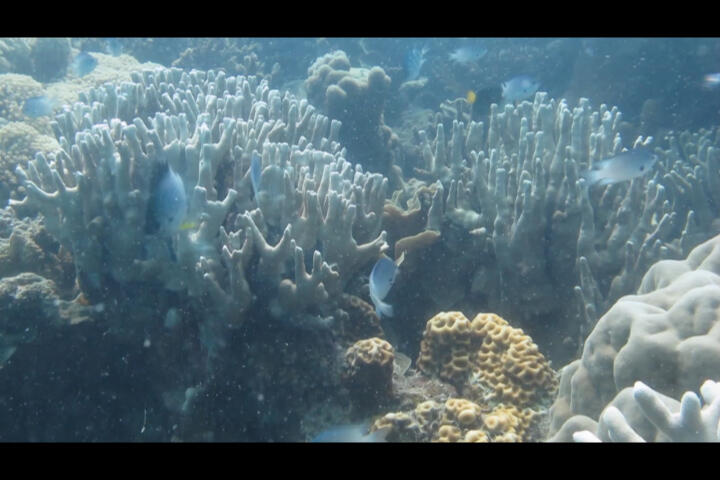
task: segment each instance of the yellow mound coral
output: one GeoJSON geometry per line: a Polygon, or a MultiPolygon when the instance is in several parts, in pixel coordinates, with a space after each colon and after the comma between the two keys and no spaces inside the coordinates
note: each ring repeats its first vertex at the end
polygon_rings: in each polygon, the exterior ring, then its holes
{"type": "Polygon", "coordinates": [[[417,365],[424,373],[437,376],[441,379],[450,383],[474,400],[504,402],[521,407],[551,396],[557,387],[557,376],[533,342],[521,329],[514,328],[496,314],[478,314],[471,322],[460,312],[442,312],[427,321],[417,365]]]}
{"type": "Polygon", "coordinates": [[[464,398],[450,398],[443,404],[432,401],[423,402],[416,406],[415,411],[390,413],[377,420],[371,430],[389,428],[388,439],[392,441],[408,440],[415,441],[456,442],[513,442],[538,440],[537,421],[540,415],[529,409],[520,409],[514,406],[501,404],[491,410],[464,398]]]}
{"type": "Polygon", "coordinates": [[[394,348],[386,341],[375,337],[370,339],[360,340],[350,347],[345,354],[346,366],[343,378],[346,385],[350,392],[354,402],[359,406],[371,406],[389,399],[392,395],[392,381],[394,354],[394,348]]]}

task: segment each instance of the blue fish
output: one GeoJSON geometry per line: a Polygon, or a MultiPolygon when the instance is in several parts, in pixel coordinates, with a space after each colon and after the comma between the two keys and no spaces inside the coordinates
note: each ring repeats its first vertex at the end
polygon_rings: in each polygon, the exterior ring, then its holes
{"type": "Polygon", "coordinates": [[[525,75],[521,75],[514,77],[501,85],[502,89],[502,97],[506,103],[525,100],[533,96],[540,86],[532,77],[525,75]]]}
{"type": "Polygon", "coordinates": [[[703,76],[703,80],[702,84],[703,88],[708,90],[712,90],[720,86],[720,73],[710,73],[703,76]]]}
{"type": "Polygon", "coordinates": [[[404,253],[396,263],[391,259],[384,255],[378,259],[373,268],[370,275],[369,282],[370,296],[373,303],[375,305],[378,316],[393,317],[393,306],[383,301],[393,285],[397,275],[399,266],[402,262],[404,258],[404,253]]]}
{"type": "Polygon", "coordinates": [[[25,102],[22,111],[26,115],[32,118],[36,118],[44,116],[48,116],[52,115],[53,111],[57,104],[57,101],[45,95],[28,98],[25,102]]]}
{"type": "Polygon", "coordinates": [[[123,48],[122,41],[117,38],[106,38],[106,44],[105,49],[107,53],[113,56],[118,56],[122,54],[123,48]]]}
{"type": "Polygon", "coordinates": [[[72,60],[70,67],[72,71],[76,76],[81,77],[86,75],[90,73],[95,69],[98,64],[98,60],[87,52],[81,52],[72,60]]]}
{"type": "Polygon", "coordinates": [[[255,151],[253,151],[251,162],[250,170],[250,177],[255,197],[259,194],[260,188],[260,184],[262,169],[262,159],[259,154],[255,151]]]}
{"type": "Polygon", "coordinates": [[[421,48],[413,48],[406,53],[404,60],[404,69],[406,73],[406,77],[405,81],[411,81],[415,80],[419,77],[421,69],[426,60],[424,56],[429,49],[425,46],[421,48]]]}
{"type": "Polygon", "coordinates": [[[353,443],[366,442],[370,443],[375,442],[385,442],[390,429],[385,428],[368,434],[369,425],[366,423],[359,423],[332,427],[322,432],[312,439],[312,442],[333,443],[353,443]]]}
{"type": "Polygon", "coordinates": [[[170,236],[180,230],[187,214],[188,202],[182,178],[166,163],[158,167],[152,183],[152,190],[148,208],[149,208],[147,220],[148,233],[159,233],[165,236],[170,236]]]}
{"type": "Polygon", "coordinates": [[[588,186],[601,185],[606,185],[626,181],[643,175],[650,171],[658,159],[658,156],[648,147],[639,147],[632,150],[622,152],[616,156],[596,163],[591,170],[587,170],[580,175],[587,181],[588,186]]]}
{"type": "Polygon", "coordinates": [[[463,46],[456,49],[448,56],[453,61],[460,64],[467,64],[476,62],[487,54],[487,48],[480,45],[473,46],[463,46]]]}

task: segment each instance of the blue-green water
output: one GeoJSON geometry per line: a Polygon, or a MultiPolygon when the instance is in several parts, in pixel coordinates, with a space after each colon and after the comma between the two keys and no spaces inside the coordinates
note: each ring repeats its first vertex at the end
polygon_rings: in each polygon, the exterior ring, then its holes
{"type": "Polygon", "coordinates": [[[0,39],[0,199],[9,206],[0,212],[0,416],[0,441],[202,441],[303,442],[314,438],[353,441],[436,441],[440,440],[539,441],[554,437],[571,414],[584,415],[592,432],[603,409],[638,380],[675,400],[718,372],[712,326],[717,322],[715,280],[700,276],[657,294],[688,270],[719,274],[710,251],[718,229],[720,172],[720,40],[697,38],[158,38],[0,39]],[[529,412],[517,427],[494,428],[494,414],[510,405],[529,412]],[[478,313],[495,313],[507,321],[491,335],[481,328],[478,313]],[[624,312],[620,299],[638,293],[645,310],[624,312]],[[657,262],[686,260],[680,271],[650,270],[657,262]],[[602,399],[586,409],[566,406],[572,397],[602,399]],[[642,372],[649,358],[668,374],[659,378],[642,372]],[[685,359],[695,342],[702,346],[697,361],[685,359]],[[365,435],[371,424],[390,433],[365,435]]]}

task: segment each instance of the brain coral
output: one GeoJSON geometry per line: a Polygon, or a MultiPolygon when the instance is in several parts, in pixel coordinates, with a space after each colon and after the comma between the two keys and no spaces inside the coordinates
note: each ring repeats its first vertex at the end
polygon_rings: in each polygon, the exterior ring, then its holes
{"type": "Polygon", "coordinates": [[[386,341],[376,337],[358,341],[348,349],[345,356],[346,364],[344,379],[355,404],[366,406],[375,405],[388,399],[392,396],[392,381],[394,354],[394,348],[386,341]]]}
{"type": "Polygon", "coordinates": [[[662,394],[677,399],[686,391],[696,391],[705,379],[715,377],[720,369],[720,235],[694,248],[685,261],[665,260],[654,264],[644,277],[636,295],[623,296],[598,322],[586,341],[581,359],[563,368],[559,395],[551,411],[551,434],[555,434],[568,420],[580,424],[577,415],[597,419],[602,410],[624,389],[631,386],[637,381],[641,381],[662,394]]]}
{"type": "Polygon", "coordinates": [[[374,430],[389,428],[388,441],[429,441],[445,443],[454,442],[512,442],[537,440],[537,413],[529,409],[520,409],[514,406],[501,404],[492,409],[463,398],[450,398],[443,403],[428,401],[418,404],[414,411],[390,413],[378,419],[373,426],[374,430]]]}
{"type": "Polygon", "coordinates": [[[496,314],[478,314],[471,322],[460,312],[441,312],[428,321],[426,327],[417,364],[420,369],[427,374],[435,375],[453,385],[471,398],[486,401],[505,401],[517,406],[525,406],[546,398],[555,391],[557,384],[555,373],[532,340],[519,329],[514,328],[496,314]]]}

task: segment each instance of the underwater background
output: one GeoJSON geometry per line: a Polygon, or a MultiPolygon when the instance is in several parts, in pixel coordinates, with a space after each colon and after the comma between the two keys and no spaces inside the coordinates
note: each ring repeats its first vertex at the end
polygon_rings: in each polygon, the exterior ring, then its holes
{"type": "Polygon", "coordinates": [[[0,441],[482,442],[599,441],[720,441],[720,271],[720,38],[0,38],[0,203],[0,333],[0,441]]]}

